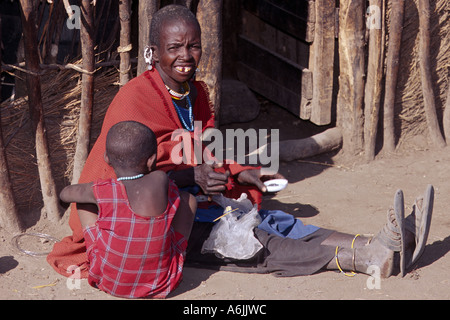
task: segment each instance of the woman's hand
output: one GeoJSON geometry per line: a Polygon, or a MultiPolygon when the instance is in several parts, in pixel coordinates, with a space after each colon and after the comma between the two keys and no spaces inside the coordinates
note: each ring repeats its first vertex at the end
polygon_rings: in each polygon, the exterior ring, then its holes
{"type": "Polygon", "coordinates": [[[237,175],[237,181],[242,184],[254,185],[258,187],[262,192],[267,192],[267,189],[263,182],[263,180],[265,181],[271,179],[284,179],[283,175],[277,173],[270,175],[264,175],[262,174],[260,169],[248,169],[250,170],[245,170],[241,172],[237,175]]]}
{"type": "Polygon", "coordinates": [[[213,168],[217,168],[221,166],[220,164],[215,164],[211,165],[204,163],[203,164],[195,167],[194,170],[194,175],[195,183],[200,186],[205,194],[210,195],[218,194],[226,190],[226,184],[228,183],[228,179],[230,175],[229,170],[224,173],[215,172],[213,168]]]}

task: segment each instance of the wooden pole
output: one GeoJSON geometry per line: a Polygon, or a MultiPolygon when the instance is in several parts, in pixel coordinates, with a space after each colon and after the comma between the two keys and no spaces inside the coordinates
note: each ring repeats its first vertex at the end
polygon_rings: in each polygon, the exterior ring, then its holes
{"type": "Polygon", "coordinates": [[[130,52],[132,48],[131,39],[131,5],[130,0],[120,0],[119,3],[119,15],[121,28],[120,31],[120,45],[118,51],[120,54],[120,86],[125,85],[130,79],[130,72],[131,68],[130,57],[130,52]]]}
{"type": "Polygon", "coordinates": [[[94,30],[93,7],[90,0],[83,0],[81,8],[81,25],[80,36],[82,52],[83,69],[90,73],[82,73],[82,86],[79,121],[77,135],[77,144],[74,157],[74,164],[72,180],[72,184],[77,183],[80,176],[89,152],[90,134],[92,114],[93,105],[94,71],[95,64],[94,57],[94,30]]]}
{"type": "Polygon", "coordinates": [[[56,28],[55,32],[53,36],[53,40],[51,43],[51,47],[49,61],[51,63],[56,63],[57,61],[57,57],[59,49],[59,44],[61,36],[62,31],[65,26],[65,11],[63,7],[63,2],[59,1],[57,5],[57,17],[56,28]]]}
{"type": "Polygon", "coordinates": [[[390,0],[391,4],[389,39],[389,43],[386,60],[386,67],[389,72],[386,72],[384,105],[384,138],[383,149],[388,152],[393,152],[395,149],[395,137],[394,112],[395,100],[399,66],[401,42],[402,36],[405,5],[405,0],[390,0]]]}
{"type": "MultiPolygon", "coordinates": [[[[51,61],[52,57],[53,45],[53,41],[55,29],[58,25],[60,15],[63,16],[64,14],[61,9],[62,9],[62,2],[58,1],[57,3],[54,2],[48,3],[48,16],[44,25],[41,37],[39,41],[39,47],[42,47],[41,54],[41,61],[51,61]]],[[[45,2],[41,4],[43,11],[47,5],[45,2]]],[[[40,23],[37,25],[41,25],[40,23]]]]}
{"type": "Polygon", "coordinates": [[[441,133],[436,112],[435,99],[432,81],[430,59],[430,5],[429,0],[419,0],[419,35],[420,39],[419,48],[419,58],[424,105],[426,118],[431,140],[434,145],[438,147],[444,147],[446,144],[441,133]]]}
{"type": "Polygon", "coordinates": [[[215,109],[215,124],[217,128],[220,122],[219,116],[220,112],[222,73],[222,14],[223,0],[201,0],[197,8],[197,18],[200,24],[202,32],[202,59],[199,66],[200,72],[198,79],[204,81],[207,85],[210,93],[210,97],[215,109]]]}
{"type": "Polygon", "coordinates": [[[37,33],[34,15],[35,13],[32,0],[20,0],[21,8],[23,31],[25,59],[28,72],[26,74],[26,80],[28,95],[28,101],[33,132],[35,134],[36,152],[37,161],[44,206],[48,219],[55,222],[60,219],[59,200],[52,175],[48,149],[48,145],[44,120],[43,107],[41,93],[39,59],[37,43],[37,33]]]}
{"type": "Polygon", "coordinates": [[[363,151],[363,109],[364,87],[365,59],[364,41],[365,25],[365,2],[353,0],[340,0],[339,35],[339,57],[340,65],[339,90],[337,104],[337,126],[341,128],[343,139],[343,151],[353,155],[357,155],[363,151]]]}
{"type": "Polygon", "coordinates": [[[138,5],[139,15],[139,39],[138,41],[139,45],[138,52],[138,58],[137,75],[139,75],[147,70],[147,66],[144,60],[143,54],[144,52],[144,48],[149,45],[149,36],[151,21],[153,14],[158,10],[159,6],[159,0],[146,0],[144,1],[139,1],[139,7],[138,5]]]}
{"type": "Polygon", "coordinates": [[[19,232],[23,230],[15,203],[13,191],[9,173],[9,169],[6,156],[6,153],[3,141],[1,126],[0,127],[0,227],[4,228],[10,232],[19,232]]]}
{"type": "Polygon", "coordinates": [[[383,26],[384,16],[384,5],[382,0],[370,0],[369,14],[367,23],[369,34],[369,42],[367,72],[364,101],[365,99],[365,111],[364,134],[365,154],[366,160],[373,160],[375,156],[376,142],[379,115],[381,100],[382,86],[382,82],[384,71],[384,30],[383,26]]]}
{"type": "MultiPolygon", "coordinates": [[[[9,170],[3,138],[2,131],[1,122],[0,125],[0,227],[4,228],[8,231],[13,233],[22,231],[20,220],[17,209],[15,204],[14,195],[10,179],[9,170]]],[[[0,48],[2,43],[1,41],[2,37],[1,28],[1,15],[0,18],[0,48]]],[[[2,67],[0,63],[0,75],[2,72],[2,67]]],[[[0,61],[2,61],[1,50],[0,51],[0,61]]],[[[0,83],[0,93],[1,91],[1,81],[0,83]]]]}
{"type": "Polygon", "coordinates": [[[450,80],[448,80],[448,85],[447,94],[446,103],[443,115],[443,124],[446,142],[447,142],[447,145],[450,145],[450,80]]]}
{"type": "Polygon", "coordinates": [[[315,5],[315,21],[314,39],[312,46],[313,56],[311,60],[311,66],[313,70],[313,95],[311,109],[310,121],[318,125],[326,125],[331,123],[331,116],[333,85],[333,78],[335,46],[335,19],[336,10],[335,1],[325,0],[316,0],[315,5]]]}

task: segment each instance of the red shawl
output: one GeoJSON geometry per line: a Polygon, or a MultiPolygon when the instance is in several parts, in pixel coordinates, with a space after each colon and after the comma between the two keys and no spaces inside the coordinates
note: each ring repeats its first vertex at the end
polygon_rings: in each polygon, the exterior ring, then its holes
{"type": "MultiPolygon", "coordinates": [[[[171,140],[173,131],[182,127],[170,96],[158,72],[154,68],[133,79],[118,92],[108,109],[105,116],[101,132],[88,157],[80,177],[79,184],[100,179],[115,178],[115,172],[104,160],[106,136],[109,129],[118,122],[131,120],[143,123],[153,130],[157,138],[158,147],[157,168],[164,171],[177,170],[188,168],[188,164],[175,165],[171,160],[171,152],[174,146],[181,142],[171,140]]],[[[57,272],[65,276],[75,276],[79,275],[83,278],[87,277],[88,264],[83,232],[75,207],[73,205],[68,222],[74,235],[66,237],[60,242],[55,244],[52,252],[47,256],[47,260],[57,272]]],[[[198,92],[193,111],[195,121],[202,121],[203,130],[214,127],[214,109],[210,101],[208,91],[204,82],[192,81],[198,92]]],[[[261,193],[254,188],[235,185],[230,182],[226,196],[236,198],[243,192],[247,192],[250,199],[259,204],[261,200],[261,193]]],[[[231,164],[217,170],[222,172],[227,169],[234,175],[247,168],[236,164],[231,164]]]]}

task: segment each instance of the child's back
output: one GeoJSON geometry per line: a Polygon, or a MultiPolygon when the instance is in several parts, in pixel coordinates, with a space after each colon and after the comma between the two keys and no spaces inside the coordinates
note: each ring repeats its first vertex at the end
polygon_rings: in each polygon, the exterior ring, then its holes
{"type": "Polygon", "coordinates": [[[125,185],[128,200],[133,211],[137,214],[144,217],[158,216],[166,210],[168,197],[167,193],[168,187],[168,178],[166,173],[162,171],[153,171],[141,178],[134,180],[125,180],[121,182],[125,185]]]}

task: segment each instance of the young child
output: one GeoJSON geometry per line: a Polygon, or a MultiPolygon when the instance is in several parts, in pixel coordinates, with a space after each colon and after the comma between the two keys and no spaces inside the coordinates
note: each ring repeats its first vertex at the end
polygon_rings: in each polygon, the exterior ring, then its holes
{"type": "Polygon", "coordinates": [[[185,192],[180,192],[176,186],[163,171],[153,171],[157,153],[157,145],[155,135],[146,125],[133,121],[124,121],[112,126],[107,135],[106,144],[105,160],[115,171],[117,179],[100,180],[93,182],[68,186],[61,191],[60,198],[65,202],[76,202],[79,216],[84,232],[89,263],[89,284],[115,296],[130,298],[145,297],[165,298],[180,283],[186,248],[196,209],[196,198],[185,192]]]}

